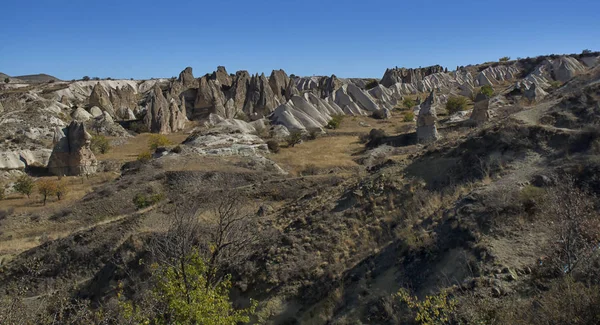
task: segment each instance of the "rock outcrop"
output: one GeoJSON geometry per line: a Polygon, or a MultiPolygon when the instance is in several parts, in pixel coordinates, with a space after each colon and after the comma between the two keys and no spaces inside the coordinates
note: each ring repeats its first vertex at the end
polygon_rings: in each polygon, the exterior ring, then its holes
{"type": "Polygon", "coordinates": [[[218,66],[216,71],[214,71],[210,78],[213,80],[217,80],[222,85],[226,87],[231,87],[232,83],[232,81],[231,77],[227,72],[225,67],[223,66],[218,66]]]}
{"type": "MultiPolygon", "coordinates": [[[[113,118],[125,120],[127,118],[126,114],[128,109],[132,109],[133,110],[137,108],[137,96],[134,88],[127,84],[120,87],[115,88],[110,90],[110,100],[114,111],[113,118]]],[[[108,110],[104,110],[106,111],[111,112],[108,110]]]]}
{"type": "Polygon", "coordinates": [[[380,82],[384,87],[389,87],[397,83],[415,83],[418,81],[423,80],[423,78],[431,74],[444,72],[444,68],[439,65],[432,66],[423,68],[411,69],[402,68],[386,69],[386,71],[380,82]]]}
{"type": "Polygon", "coordinates": [[[246,100],[244,106],[244,112],[252,119],[260,118],[269,114],[278,106],[278,102],[268,81],[264,74],[258,75],[259,74],[253,76],[250,80],[247,92],[246,100]]]}
{"type": "Polygon", "coordinates": [[[74,120],[78,121],[85,122],[93,118],[92,114],[91,114],[84,109],[80,107],[76,108],[71,114],[71,116],[74,120]]]}
{"type": "Polygon", "coordinates": [[[484,99],[476,102],[470,117],[470,120],[474,122],[475,124],[479,125],[484,123],[488,121],[490,117],[489,106],[490,100],[487,98],[484,99]]]}
{"type": "Polygon", "coordinates": [[[438,134],[436,125],[437,119],[437,115],[436,111],[437,105],[435,93],[436,92],[432,91],[425,101],[421,105],[418,116],[417,121],[417,138],[419,143],[428,143],[433,142],[439,139],[439,134],[438,134]]]}
{"type": "Polygon", "coordinates": [[[144,118],[144,122],[150,132],[163,134],[167,134],[181,130],[185,127],[185,123],[187,120],[185,108],[185,103],[178,106],[175,100],[172,100],[170,104],[164,96],[162,91],[158,85],[155,85],[150,95],[150,99],[148,109],[144,118]]]}
{"type": "Polygon", "coordinates": [[[183,86],[184,88],[191,87],[197,87],[198,83],[196,79],[194,78],[193,73],[193,69],[190,67],[186,67],[179,75],[178,80],[183,86]]]}
{"type": "Polygon", "coordinates": [[[273,70],[269,78],[269,83],[273,92],[275,97],[281,100],[282,99],[287,100],[291,95],[287,94],[288,86],[290,82],[290,78],[288,76],[285,71],[280,69],[281,70],[273,70]]]}
{"type": "Polygon", "coordinates": [[[115,112],[109,95],[105,88],[98,82],[94,87],[89,98],[89,106],[91,107],[95,106],[99,108],[103,111],[107,111],[111,116],[114,116],[115,112]]]}
{"type": "Polygon", "coordinates": [[[83,122],[72,121],[68,127],[64,129],[56,128],[54,138],[54,147],[48,163],[48,169],[52,174],[60,176],[70,176],[87,175],[95,173],[97,168],[97,161],[93,153],[90,148],[91,136],[87,131],[83,122]]]}

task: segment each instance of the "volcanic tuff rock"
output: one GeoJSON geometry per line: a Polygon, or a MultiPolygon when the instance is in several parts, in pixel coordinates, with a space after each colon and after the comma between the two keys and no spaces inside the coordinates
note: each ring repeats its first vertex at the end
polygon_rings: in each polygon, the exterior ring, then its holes
{"type": "Polygon", "coordinates": [[[489,120],[490,116],[489,107],[490,100],[487,98],[484,99],[476,102],[470,117],[470,120],[475,122],[476,124],[480,124],[484,123],[489,120]]]}
{"type": "Polygon", "coordinates": [[[91,114],[81,107],[79,107],[73,111],[71,115],[71,117],[75,120],[84,122],[89,120],[93,118],[92,114],[91,114]]]}
{"type": "Polygon", "coordinates": [[[151,132],[165,134],[178,131],[184,129],[186,119],[187,120],[185,108],[185,104],[178,106],[175,100],[172,100],[170,104],[164,96],[162,91],[158,85],[155,85],[150,96],[150,100],[148,109],[144,118],[144,122],[151,132]]]}
{"type": "Polygon", "coordinates": [[[186,67],[179,75],[178,81],[185,87],[197,87],[198,83],[196,79],[194,78],[193,73],[193,69],[190,67],[186,67]]]}
{"type": "Polygon", "coordinates": [[[436,109],[438,105],[436,100],[435,91],[431,91],[430,95],[427,98],[421,105],[417,120],[417,138],[420,143],[427,143],[435,141],[439,139],[439,134],[438,134],[436,125],[437,117],[436,109]]]}
{"type": "Polygon", "coordinates": [[[93,106],[97,106],[103,111],[107,111],[110,115],[114,116],[115,112],[111,101],[110,102],[110,97],[106,90],[100,83],[96,83],[89,98],[89,105],[93,107],[93,106]]]}
{"type": "Polygon", "coordinates": [[[110,90],[110,98],[114,112],[113,117],[119,119],[127,119],[127,109],[137,109],[137,96],[134,88],[130,85],[127,84],[120,87],[115,88],[110,90]]]}
{"type": "Polygon", "coordinates": [[[434,66],[426,67],[425,68],[411,69],[401,68],[387,69],[382,78],[380,84],[389,87],[397,83],[415,83],[418,81],[423,80],[423,78],[431,74],[444,72],[444,68],[438,64],[434,66]]]}
{"type": "Polygon", "coordinates": [[[16,151],[0,152],[0,170],[22,170],[30,166],[43,167],[47,165],[52,151],[47,149],[39,149],[37,150],[20,150],[16,151]]]}
{"type": "Polygon", "coordinates": [[[252,119],[263,117],[273,111],[278,106],[278,102],[269,83],[263,72],[259,77],[258,73],[251,78],[247,92],[246,100],[243,111],[252,119]]]}
{"type": "Polygon", "coordinates": [[[227,72],[225,67],[223,66],[218,66],[216,71],[214,71],[210,78],[213,80],[218,80],[220,84],[229,87],[232,85],[232,80],[230,76],[227,72]]]}
{"type": "Polygon", "coordinates": [[[284,70],[273,70],[269,78],[269,83],[273,91],[275,97],[279,99],[283,99],[287,100],[291,96],[287,93],[289,82],[290,84],[290,79],[284,70]]]}
{"type": "Polygon", "coordinates": [[[240,70],[242,71],[237,71],[233,79],[232,87],[229,90],[228,94],[228,98],[233,99],[236,113],[243,110],[246,98],[247,92],[248,87],[251,79],[249,73],[244,70],[240,70]]]}
{"type": "Polygon", "coordinates": [[[86,132],[85,125],[81,122],[73,121],[68,127],[62,130],[57,127],[55,131],[54,140],[54,148],[48,162],[48,169],[52,174],[60,176],[66,175],[69,176],[88,175],[96,172],[97,165],[97,161],[93,153],[90,148],[91,135],[86,132]]]}

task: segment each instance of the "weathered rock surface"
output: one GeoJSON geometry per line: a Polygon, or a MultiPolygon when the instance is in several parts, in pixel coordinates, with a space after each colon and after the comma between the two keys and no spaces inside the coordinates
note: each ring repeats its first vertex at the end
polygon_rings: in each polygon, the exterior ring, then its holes
{"type": "Polygon", "coordinates": [[[75,120],[85,122],[93,118],[93,115],[88,112],[84,109],[80,107],[79,107],[73,111],[71,115],[71,117],[75,120]]]}
{"type": "Polygon", "coordinates": [[[486,99],[481,100],[476,102],[470,117],[470,120],[476,123],[477,124],[482,124],[488,121],[490,117],[489,106],[490,100],[486,98],[486,99]]]}
{"type": "Polygon", "coordinates": [[[40,149],[36,150],[28,150],[10,151],[0,152],[0,170],[22,170],[28,167],[43,167],[47,166],[50,156],[52,151],[48,149],[40,149]]]}
{"type": "Polygon", "coordinates": [[[250,80],[247,92],[246,100],[244,106],[244,112],[252,119],[260,118],[269,114],[278,106],[278,102],[268,81],[264,74],[259,75],[254,75],[250,80]]]}
{"type": "Polygon", "coordinates": [[[150,131],[154,133],[167,134],[181,130],[185,127],[185,123],[187,120],[185,108],[185,104],[177,105],[176,101],[172,100],[170,104],[164,96],[162,91],[158,85],[155,85],[150,96],[150,100],[148,110],[144,118],[144,122],[150,131]]]}
{"type": "Polygon", "coordinates": [[[287,94],[288,86],[290,83],[290,79],[284,70],[273,70],[269,78],[269,83],[273,91],[275,97],[279,98],[281,100],[287,100],[290,96],[287,94]]]}
{"type": "Polygon", "coordinates": [[[444,72],[444,67],[437,65],[433,66],[427,67],[424,68],[412,69],[401,68],[387,69],[382,78],[380,84],[386,87],[389,87],[397,83],[415,83],[418,81],[423,80],[423,78],[429,75],[436,73],[444,72]]]}
{"type": "Polygon", "coordinates": [[[193,69],[190,67],[186,67],[179,75],[178,80],[183,86],[184,88],[191,87],[197,87],[198,83],[196,79],[194,78],[193,73],[193,69]]]}
{"type": "Polygon", "coordinates": [[[437,127],[436,124],[437,120],[437,116],[436,109],[438,105],[436,101],[435,91],[432,91],[428,97],[421,105],[418,116],[417,121],[417,138],[420,143],[428,143],[433,142],[439,139],[439,135],[437,131],[437,127]]]}
{"type": "Polygon", "coordinates": [[[115,113],[111,100],[110,102],[110,96],[104,87],[98,82],[94,87],[89,98],[89,104],[91,107],[95,106],[99,108],[103,111],[107,111],[113,117],[115,113]]]}
{"type": "Polygon", "coordinates": [[[98,163],[93,153],[90,148],[91,136],[86,130],[85,125],[81,122],[73,121],[68,127],[62,130],[57,127],[55,131],[54,140],[54,148],[48,162],[48,170],[55,175],[61,176],[65,175],[70,176],[87,175],[95,173],[98,163]]]}

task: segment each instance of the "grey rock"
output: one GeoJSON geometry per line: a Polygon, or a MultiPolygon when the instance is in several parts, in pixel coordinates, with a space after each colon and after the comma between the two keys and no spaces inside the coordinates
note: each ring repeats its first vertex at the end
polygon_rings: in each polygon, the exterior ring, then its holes
{"type": "Polygon", "coordinates": [[[58,126],[55,132],[55,141],[53,150],[48,163],[48,169],[52,174],[60,176],[64,175],[69,176],[87,175],[95,173],[98,163],[93,153],[90,148],[91,136],[86,130],[85,125],[81,122],[73,121],[68,127],[62,130],[58,126]]]}
{"type": "Polygon", "coordinates": [[[437,127],[436,124],[437,120],[437,116],[436,109],[437,105],[435,97],[435,92],[431,90],[431,92],[427,99],[421,105],[418,116],[417,121],[417,138],[420,143],[428,143],[436,141],[439,139],[439,135],[437,131],[437,127]]]}

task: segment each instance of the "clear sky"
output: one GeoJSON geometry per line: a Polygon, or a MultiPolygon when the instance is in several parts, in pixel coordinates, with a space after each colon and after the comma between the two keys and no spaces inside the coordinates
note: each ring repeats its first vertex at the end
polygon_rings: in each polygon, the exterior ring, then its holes
{"type": "Polygon", "coordinates": [[[186,66],[194,67],[194,76],[200,76],[224,64],[230,73],[241,69],[269,74],[271,70],[281,68],[298,75],[336,75],[340,77],[381,77],[387,67],[399,66],[412,67],[440,64],[453,70],[456,66],[495,60],[502,56],[523,57],[554,53],[578,53],[585,49],[600,50],[600,0],[514,0],[494,1],[388,0],[336,1],[330,0],[280,1],[264,0],[163,1],[145,0],[0,0],[0,71],[10,75],[45,73],[64,79],[80,78],[85,75],[92,77],[133,78],[167,77],[176,76],[186,66]]]}

